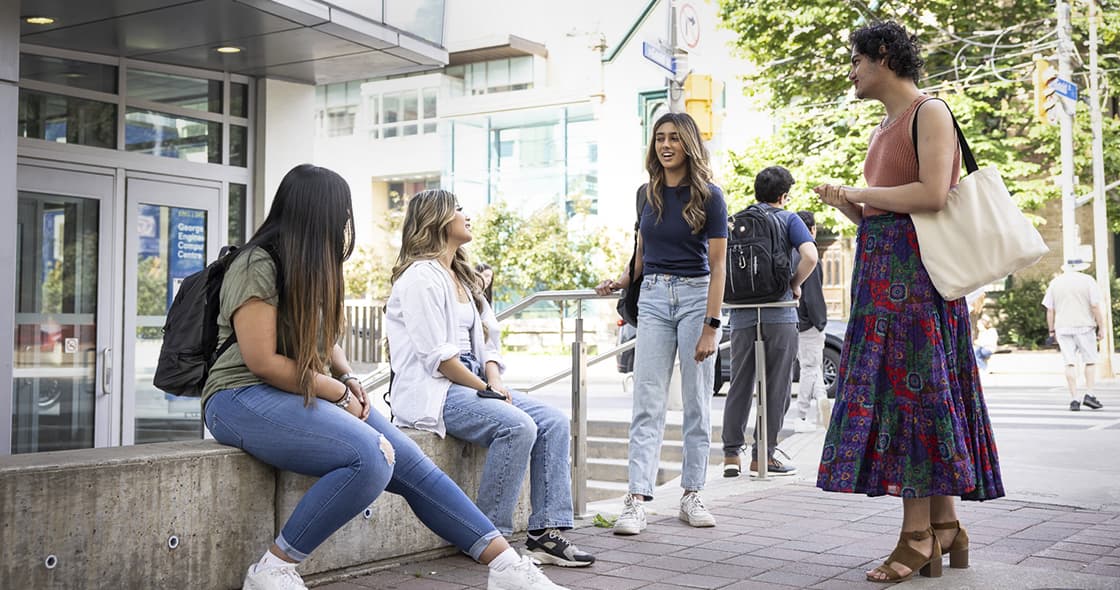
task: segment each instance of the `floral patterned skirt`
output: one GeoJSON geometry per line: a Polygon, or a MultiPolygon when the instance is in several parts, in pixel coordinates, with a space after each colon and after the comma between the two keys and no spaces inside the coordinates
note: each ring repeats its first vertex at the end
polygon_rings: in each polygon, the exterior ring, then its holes
{"type": "Polygon", "coordinates": [[[943,495],[970,500],[987,500],[1004,496],[996,448],[973,353],[968,312],[964,299],[946,301],[936,292],[922,263],[914,227],[908,215],[886,214],[867,218],[860,224],[851,292],[852,308],[840,361],[836,399],[820,463],[817,485],[823,490],[914,498],[943,495]]]}

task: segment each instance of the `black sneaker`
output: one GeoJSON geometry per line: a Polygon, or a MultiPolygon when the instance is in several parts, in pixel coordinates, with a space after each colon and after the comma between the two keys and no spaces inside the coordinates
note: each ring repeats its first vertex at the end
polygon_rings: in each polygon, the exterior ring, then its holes
{"type": "Polygon", "coordinates": [[[558,529],[549,529],[537,538],[530,534],[526,542],[526,546],[532,558],[543,564],[551,564],[563,567],[586,567],[595,562],[595,557],[579,549],[568,541],[558,529]]]}
{"type": "Polygon", "coordinates": [[[1080,411],[1080,402],[1077,400],[1072,400],[1069,405],[1069,407],[1070,411],[1074,411],[1075,412],[1080,411]]]}
{"type": "Polygon", "coordinates": [[[1085,406],[1092,409],[1101,409],[1103,406],[1096,397],[1092,395],[1086,394],[1083,399],[1081,403],[1085,406]]]}

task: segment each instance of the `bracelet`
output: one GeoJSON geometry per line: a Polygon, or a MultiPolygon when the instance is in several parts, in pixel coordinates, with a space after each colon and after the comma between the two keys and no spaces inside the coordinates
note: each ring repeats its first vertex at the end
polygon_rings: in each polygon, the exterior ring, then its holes
{"type": "Polygon", "coordinates": [[[351,393],[348,387],[343,396],[337,401],[333,403],[337,406],[343,409],[347,408],[351,400],[351,393]]]}
{"type": "Polygon", "coordinates": [[[341,383],[346,384],[350,380],[357,380],[358,378],[357,376],[350,373],[345,373],[337,378],[341,383]]]}

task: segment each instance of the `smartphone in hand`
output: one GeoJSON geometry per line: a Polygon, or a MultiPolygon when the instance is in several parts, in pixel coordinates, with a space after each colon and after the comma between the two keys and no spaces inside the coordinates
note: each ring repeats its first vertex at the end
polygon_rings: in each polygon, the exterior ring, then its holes
{"type": "Polygon", "coordinates": [[[480,389],[476,391],[478,396],[484,398],[497,399],[501,400],[505,400],[506,398],[505,394],[491,389],[480,389]]]}

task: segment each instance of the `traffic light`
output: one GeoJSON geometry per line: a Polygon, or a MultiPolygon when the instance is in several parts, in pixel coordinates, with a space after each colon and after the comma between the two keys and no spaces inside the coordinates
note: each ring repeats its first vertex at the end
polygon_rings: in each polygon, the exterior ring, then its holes
{"type": "Polygon", "coordinates": [[[1052,82],[1057,79],[1057,74],[1048,61],[1036,55],[1034,59],[1035,68],[1033,76],[1034,98],[1034,109],[1036,117],[1043,123],[1049,123],[1049,111],[1055,107],[1057,99],[1054,95],[1054,89],[1050,87],[1052,82]]]}
{"type": "Polygon", "coordinates": [[[685,110],[696,122],[703,140],[711,140],[715,133],[717,125],[717,121],[713,111],[713,100],[717,84],[713,82],[711,75],[703,74],[690,74],[684,84],[685,102],[685,110]]]}

